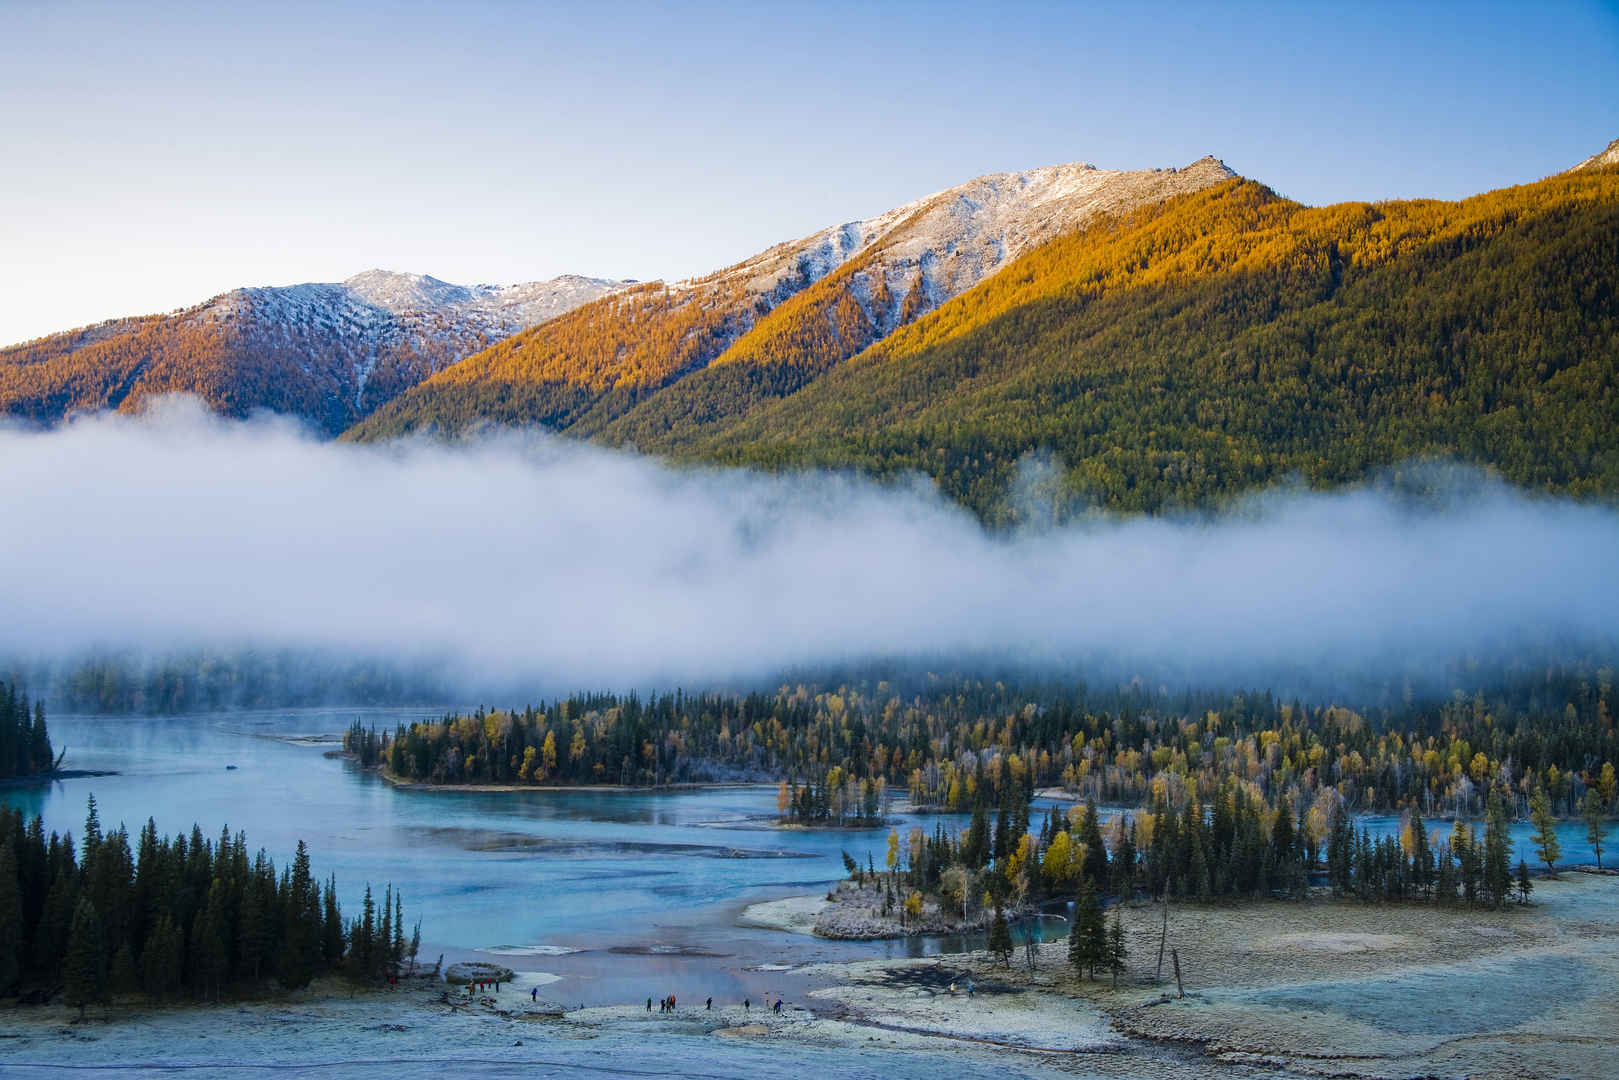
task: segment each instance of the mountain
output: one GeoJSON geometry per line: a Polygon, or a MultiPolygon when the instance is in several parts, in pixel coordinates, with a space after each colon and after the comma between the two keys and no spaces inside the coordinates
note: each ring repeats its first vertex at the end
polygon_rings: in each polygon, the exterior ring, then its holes
{"type": "Polygon", "coordinates": [[[1211,157],[1181,169],[1117,171],[1076,164],[985,176],[869,218],[830,227],[699,279],[668,285],[656,282],[617,293],[515,337],[446,370],[382,408],[350,435],[371,440],[426,428],[450,433],[481,422],[538,423],[616,442],[640,442],[718,422],[793,391],[868,346],[985,280],[1024,253],[1102,214],[1118,213],[1220,183],[1235,175],[1211,157]]]}
{"type": "Polygon", "coordinates": [[[458,286],[426,276],[371,270],[339,283],[237,289],[173,314],[113,320],[0,350],[0,411],[51,423],[73,413],[108,408],[132,410],[150,395],[179,391],[197,393],[219,412],[240,417],[258,407],[299,415],[335,435],[405,389],[473,352],[629,284],[575,276],[512,286],[458,286]]]}
{"type": "Polygon", "coordinates": [[[1094,507],[1133,512],[1209,506],[1292,476],[1317,487],[1352,483],[1406,459],[1436,457],[1480,465],[1528,488],[1595,497],[1619,494],[1619,166],[1599,165],[1454,202],[1421,200],[1306,207],[1206,160],[1181,173],[1111,174],[1139,185],[1091,211],[1025,209],[1022,179],[998,176],[765,254],[704,281],[627,291],[586,306],[463,361],[385,406],[347,437],[371,438],[427,426],[453,432],[480,419],[545,422],[567,433],[694,461],[768,468],[853,467],[878,475],[919,472],[992,524],[1020,520],[1030,493],[1061,516],[1094,507]],[[979,220],[984,189],[1006,199],[1006,216],[1050,222],[988,258],[1001,227],[933,231],[958,206],[967,222],[979,220]],[[1026,473],[1019,464],[1033,453],[1056,467],[1026,473]]]}

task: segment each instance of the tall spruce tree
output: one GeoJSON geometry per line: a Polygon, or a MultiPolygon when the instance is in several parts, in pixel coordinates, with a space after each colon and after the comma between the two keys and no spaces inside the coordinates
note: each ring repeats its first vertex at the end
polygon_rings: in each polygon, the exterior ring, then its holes
{"type": "Polygon", "coordinates": [[[82,1019],[87,1005],[104,999],[106,990],[106,959],[104,955],[100,919],[89,899],[80,899],[74,911],[62,969],[66,1004],[77,1007],[82,1019]]]}
{"type": "Polygon", "coordinates": [[[1482,871],[1484,893],[1489,904],[1496,907],[1504,907],[1509,903],[1512,886],[1512,873],[1510,861],[1510,845],[1506,809],[1498,792],[1492,792],[1489,798],[1484,841],[1484,853],[1482,871]]]}
{"type": "Polygon", "coordinates": [[[988,947],[993,957],[1009,968],[1014,949],[1008,925],[1001,906],[998,902],[995,907],[988,939],[988,947]]]}
{"type": "Polygon", "coordinates": [[[23,909],[16,854],[13,842],[8,838],[0,846],[0,996],[6,995],[17,984],[22,974],[24,959],[22,954],[23,934],[23,909]]]}

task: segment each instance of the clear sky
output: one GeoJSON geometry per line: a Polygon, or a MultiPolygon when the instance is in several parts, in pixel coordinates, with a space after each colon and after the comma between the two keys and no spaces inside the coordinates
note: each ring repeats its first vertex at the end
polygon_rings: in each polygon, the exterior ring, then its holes
{"type": "Polygon", "coordinates": [[[109,317],[185,306],[237,285],[336,280],[376,265],[467,283],[527,281],[568,272],[643,279],[697,275],[834,222],[863,217],[979,174],[1080,160],[1106,167],[1180,166],[1207,153],[1305,203],[1412,196],[1456,197],[1557,172],[1619,137],[1619,3],[1423,4],[741,4],[102,4],[0,0],[0,344],[109,317]]]}

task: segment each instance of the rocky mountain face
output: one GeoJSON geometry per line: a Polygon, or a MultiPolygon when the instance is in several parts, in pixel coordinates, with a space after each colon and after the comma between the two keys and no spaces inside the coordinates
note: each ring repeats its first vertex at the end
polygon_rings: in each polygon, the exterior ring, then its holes
{"type": "Polygon", "coordinates": [[[1619,139],[1614,139],[1604,150],[1585,159],[1567,171],[1575,172],[1595,169],[1613,165],[1619,165],[1619,139]]]}
{"type": "Polygon", "coordinates": [[[628,289],[526,332],[446,370],[389,405],[353,433],[356,438],[384,437],[422,428],[452,432],[480,422],[537,423],[634,444],[653,433],[714,423],[756,402],[792,392],[849,357],[981,282],[1022,254],[1105,214],[1116,214],[1230,180],[1234,174],[1211,156],[1181,169],[1122,171],[1077,164],[985,176],[862,220],[835,225],[699,279],[628,289]]]}
{"type": "Polygon", "coordinates": [[[0,350],[0,411],[50,423],[73,413],[111,408],[130,410],[155,393],[195,392],[221,413],[241,416],[259,407],[298,415],[334,435],[434,372],[513,334],[629,284],[575,276],[511,286],[459,286],[426,276],[371,270],[339,283],[237,289],[169,315],[114,320],[0,350]]]}

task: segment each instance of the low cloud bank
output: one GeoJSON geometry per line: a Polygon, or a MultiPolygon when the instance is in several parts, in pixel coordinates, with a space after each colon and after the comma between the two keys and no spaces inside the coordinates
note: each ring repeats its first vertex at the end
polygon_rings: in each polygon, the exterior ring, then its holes
{"type": "Polygon", "coordinates": [[[103,648],[154,654],[202,648],[293,648],[443,667],[470,692],[711,684],[878,657],[994,656],[1074,675],[1081,658],[1097,656],[1214,685],[1274,685],[1307,673],[1317,681],[1387,665],[1421,676],[1461,656],[1501,660],[1527,649],[1607,648],[1619,638],[1619,515],[1608,507],[1526,496],[1471,473],[1441,499],[1414,501],[1378,488],[1333,494],[1271,492],[1221,520],[1109,519],[998,537],[920,484],[902,490],[834,474],[780,476],[686,469],[542,436],[505,434],[449,447],[424,441],[366,448],[315,441],[283,421],[223,422],[181,399],[138,419],[104,415],[49,432],[0,431],[0,653],[61,658],[103,648]]]}

